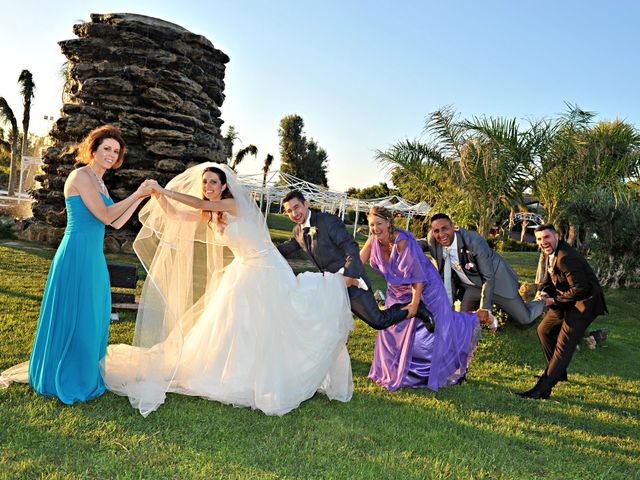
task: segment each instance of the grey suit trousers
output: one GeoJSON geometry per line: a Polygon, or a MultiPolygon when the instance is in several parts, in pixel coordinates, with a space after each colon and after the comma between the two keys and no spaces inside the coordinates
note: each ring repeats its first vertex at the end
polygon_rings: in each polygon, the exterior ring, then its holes
{"type": "MultiPolygon", "coordinates": [[[[544,307],[544,300],[536,300],[525,304],[521,297],[507,298],[494,294],[492,299],[493,303],[505,311],[519,324],[523,326],[529,326],[542,314],[544,307]]],[[[461,311],[474,311],[478,309],[480,305],[482,290],[476,286],[464,285],[464,294],[461,303],[461,311]]]]}

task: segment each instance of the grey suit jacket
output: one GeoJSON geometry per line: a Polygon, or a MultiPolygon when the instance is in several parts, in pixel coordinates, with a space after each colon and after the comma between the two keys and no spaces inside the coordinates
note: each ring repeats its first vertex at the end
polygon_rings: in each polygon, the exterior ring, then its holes
{"type": "MultiPolygon", "coordinates": [[[[353,278],[362,277],[371,290],[371,285],[360,260],[358,244],[352,236],[348,234],[342,221],[336,216],[332,214],[311,210],[310,225],[315,228],[315,236],[304,235],[301,225],[296,225],[293,230],[291,238],[277,246],[281,254],[286,257],[296,251],[303,250],[308,257],[321,272],[327,271],[335,274],[344,265],[345,269],[344,275],[353,278]],[[350,262],[345,266],[346,258],[350,256],[350,262]]],[[[349,287],[349,296],[356,296],[365,291],[356,287],[349,287]]]]}
{"type": "MultiPolygon", "coordinates": [[[[460,228],[455,233],[457,240],[458,255],[465,274],[474,285],[482,290],[481,303],[481,308],[491,310],[492,308],[494,294],[507,298],[514,298],[519,295],[518,291],[519,287],[517,274],[502,257],[490,248],[486,240],[477,233],[460,228]]],[[[436,261],[440,275],[444,278],[444,270],[443,247],[437,243],[430,232],[428,240],[430,254],[436,261]]],[[[456,273],[452,271],[452,285],[456,299],[462,298],[457,293],[460,282],[456,273]]]]}

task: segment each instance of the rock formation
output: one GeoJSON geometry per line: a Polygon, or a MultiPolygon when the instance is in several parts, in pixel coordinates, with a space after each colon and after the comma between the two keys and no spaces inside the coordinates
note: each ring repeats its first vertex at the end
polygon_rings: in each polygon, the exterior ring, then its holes
{"type": "MultiPolygon", "coordinates": [[[[218,49],[205,37],[192,33],[177,25],[158,19],[135,14],[118,13],[114,14],[92,14],[89,22],[74,25],[73,30],[78,38],[59,42],[63,53],[68,59],[61,117],[55,123],[50,133],[53,144],[44,155],[44,174],[37,177],[42,187],[34,192],[33,214],[37,222],[49,225],[55,237],[66,223],[63,186],[67,176],[74,167],[77,143],[92,129],[103,124],[119,125],[126,142],[128,151],[121,169],[106,172],[104,179],[115,201],[131,194],[144,178],[155,178],[163,184],[191,164],[206,161],[224,161],[221,139],[220,107],[224,99],[224,73],[229,57],[218,49]]],[[[139,225],[134,217],[123,232],[108,230],[106,245],[113,251],[126,244],[139,225]]]]}

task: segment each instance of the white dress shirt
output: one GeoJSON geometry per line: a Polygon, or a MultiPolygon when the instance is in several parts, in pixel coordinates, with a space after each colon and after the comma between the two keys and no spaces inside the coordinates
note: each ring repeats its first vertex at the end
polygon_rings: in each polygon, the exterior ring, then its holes
{"type": "Polygon", "coordinates": [[[454,234],[454,239],[452,243],[449,247],[443,247],[443,255],[449,255],[452,269],[457,275],[460,280],[465,284],[473,286],[474,284],[465,274],[459,259],[457,243],[457,235],[454,234]]]}

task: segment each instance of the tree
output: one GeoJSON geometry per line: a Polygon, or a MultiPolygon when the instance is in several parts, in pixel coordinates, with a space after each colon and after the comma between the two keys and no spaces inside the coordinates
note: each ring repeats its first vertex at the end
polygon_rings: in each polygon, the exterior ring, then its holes
{"type": "Polygon", "coordinates": [[[617,288],[623,286],[637,288],[640,284],[640,237],[638,233],[640,226],[640,199],[631,187],[620,187],[620,191],[626,189],[625,200],[621,202],[617,200],[612,190],[605,188],[599,188],[581,193],[579,201],[571,202],[567,209],[567,216],[584,227],[590,240],[590,262],[602,284],[611,288],[617,288]]]}
{"type": "Polygon", "coordinates": [[[314,139],[312,139],[307,141],[307,146],[306,158],[303,163],[302,178],[312,183],[326,187],[328,186],[327,171],[328,156],[326,151],[320,147],[314,139]]]}
{"type": "Polygon", "coordinates": [[[304,122],[302,118],[298,115],[288,115],[281,119],[279,131],[280,143],[280,151],[281,171],[288,174],[299,177],[302,164],[306,154],[306,139],[303,132],[304,122]]]}
{"type": "Polygon", "coordinates": [[[34,97],[35,87],[31,73],[29,70],[23,69],[19,77],[18,82],[20,85],[20,92],[23,98],[23,119],[22,123],[23,131],[21,155],[25,156],[27,154],[29,125],[30,119],[31,102],[34,97]]]}
{"type": "Polygon", "coordinates": [[[269,154],[265,157],[265,158],[262,170],[263,174],[263,188],[266,187],[267,175],[272,164],[274,160],[274,159],[273,155],[269,154]]]}
{"type": "Polygon", "coordinates": [[[236,141],[239,140],[239,135],[235,127],[230,125],[228,126],[226,134],[223,136],[222,141],[223,148],[228,164],[232,157],[233,146],[236,141]]]}
{"type": "Polygon", "coordinates": [[[236,171],[237,166],[242,162],[246,155],[250,155],[257,156],[258,150],[256,146],[251,144],[244,148],[239,150],[233,158],[233,160],[229,166],[235,171],[236,171]]]}
{"type": "Polygon", "coordinates": [[[533,194],[538,198],[546,214],[546,221],[555,225],[562,234],[562,226],[567,223],[566,207],[582,174],[582,166],[576,162],[577,146],[576,140],[580,134],[591,126],[595,113],[582,110],[578,106],[567,104],[567,111],[557,119],[538,122],[533,130],[538,138],[537,146],[536,159],[533,163],[530,170],[533,194]]]}
{"type": "Polygon", "coordinates": [[[427,115],[423,132],[426,140],[405,140],[398,142],[385,151],[376,151],[377,160],[390,167],[394,184],[400,191],[402,196],[415,202],[426,201],[436,210],[447,211],[454,216],[459,224],[475,226],[481,235],[486,236],[506,206],[511,205],[521,198],[527,172],[524,163],[530,156],[526,135],[521,132],[515,119],[490,118],[475,118],[471,121],[460,121],[457,114],[448,106],[427,115]]]}
{"type": "Polygon", "coordinates": [[[304,131],[304,120],[298,115],[288,115],[281,120],[279,129],[280,145],[281,168],[283,172],[319,185],[328,186],[327,173],[328,156],[326,151],[320,147],[314,139],[307,140],[304,131]]]}
{"type": "Polygon", "coordinates": [[[11,143],[6,140],[5,141],[5,136],[4,129],[0,128],[0,156],[6,155],[10,157],[11,151],[11,143]]]}
{"type": "Polygon", "coordinates": [[[4,97],[0,97],[0,118],[10,123],[11,125],[11,130],[9,135],[11,143],[11,161],[9,182],[8,189],[8,193],[10,196],[14,194],[15,188],[15,178],[17,174],[18,148],[18,141],[19,133],[16,118],[12,110],[4,97]]]}
{"type": "Polygon", "coordinates": [[[353,187],[347,190],[347,194],[355,198],[364,199],[372,199],[388,197],[394,194],[395,192],[391,190],[385,182],[381,182],[378,184],[360,189],[353,188],[353,187]]]}

